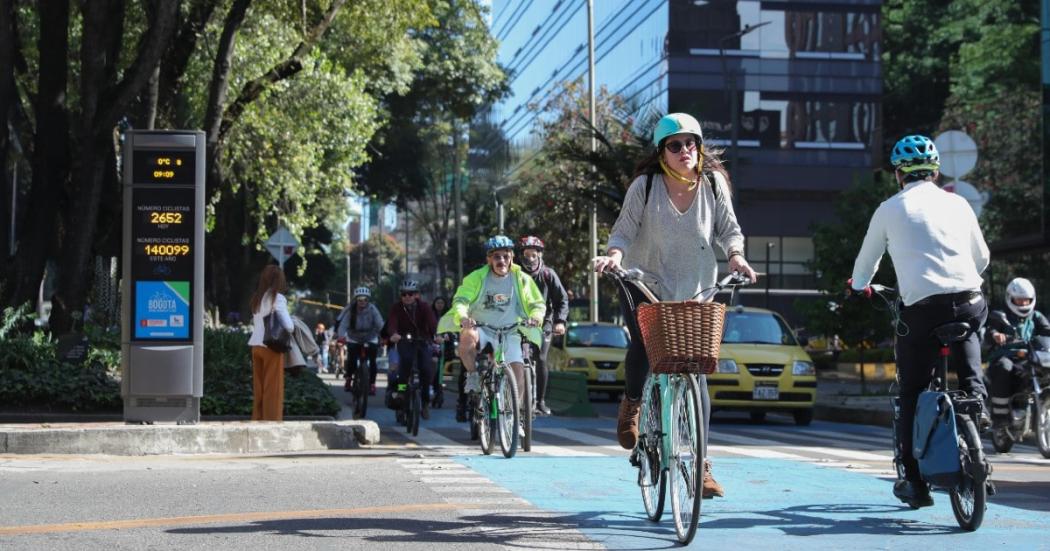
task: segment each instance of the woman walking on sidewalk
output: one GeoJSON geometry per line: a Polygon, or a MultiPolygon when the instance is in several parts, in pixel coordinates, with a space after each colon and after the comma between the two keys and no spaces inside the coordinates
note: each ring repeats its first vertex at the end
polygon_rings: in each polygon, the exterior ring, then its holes
{"type": "Polygon", "coordinates": [[[271,313],[276,313],[281,325],[291,333],[294,326],[287,307],[287,299],[283,293],[287,291],[287,284],[283,271],[276,265],[267,265],[261,273],[258,286],[251,299],[250,305],[253,313],[253,330],[248,343],[252,352],[253,376],[253,405],[252,420],[283,421],[284,375],[284,353],[272,350],[264,345],[264,318],[271,313]]]}

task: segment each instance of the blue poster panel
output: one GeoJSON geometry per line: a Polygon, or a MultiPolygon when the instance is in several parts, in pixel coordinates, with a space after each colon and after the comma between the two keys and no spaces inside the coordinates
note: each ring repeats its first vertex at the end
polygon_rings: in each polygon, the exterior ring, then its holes
{"type": "Polygon", "coordinates": [[[187,340],[191,339],[190,328],[190,281],[136,281],[135,286],[135,334],[134,339],[179,340],[187,340]]]}

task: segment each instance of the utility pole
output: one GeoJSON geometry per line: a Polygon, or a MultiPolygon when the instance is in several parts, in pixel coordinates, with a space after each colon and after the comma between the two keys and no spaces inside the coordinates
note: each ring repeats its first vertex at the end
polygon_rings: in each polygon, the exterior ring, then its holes
{"type": "MultiPolygon", "coordinates": [[[[595,97],[595,77],[593,0],[587,0],[588,12],[588,45],[589,81],[589,114],[591,125],[597,129],[595,97]]],[[[597,220],[596,187],[594,180],[594,172],[592,166],[591,190],[590,231],[590,258],[598,257],[597,238],[597,220]]],[[[598,274],[591,269],[590,274],[590,318],[592,322],[598,322],[598,274]]],[[[593,152],[597,149],[596,139],[592,132],[591,141],[591,151],[593,152]]]]}
{"type": "Polygon", "coordinates": [[[454,223],[456,238],[457,266],[457,276],[456,280],[457,284],[463,280],[464,245],[461,218],[461,184],[459,177],[462,172],[459,165],[458,160],[459,151],[458,142],[460,129],[458,127],[453,131],[454,140],[457,140],[457,147],[455,147],[455,157],[457,160],[457,166],[452,178],[454,210],[454,223]]]}

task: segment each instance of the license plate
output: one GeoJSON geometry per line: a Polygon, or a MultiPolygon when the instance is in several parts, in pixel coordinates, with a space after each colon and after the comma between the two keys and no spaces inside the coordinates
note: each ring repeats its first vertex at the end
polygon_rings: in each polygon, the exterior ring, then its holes
{"type": "Polygon", "coordinates": [[[600,382],[616,382],[616,372],[599,372],[597,380],[600,382]]]}
{"type": "Polygon", "coordinates": [[[773,385],[761,385],[755,387],[753,391],[753,400],[779,400],[779,390],[777,386],[773,385]]]}

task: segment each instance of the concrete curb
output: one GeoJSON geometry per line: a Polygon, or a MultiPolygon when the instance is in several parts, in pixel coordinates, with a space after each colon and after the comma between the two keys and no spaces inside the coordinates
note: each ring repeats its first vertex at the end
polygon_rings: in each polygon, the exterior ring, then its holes
{"type": "Polygon", "coordinates": [[[821,404],[817,403],[814,408],[814,415],[816,419],[835,422],[881,426],[888,427],[892,426],[893,414],[891,410],[875,409],[866,409],[839,405],[821,404]]]}
{"type": "Polygon", "coordinates": [[[196,425],[142,425],[102,424],[98,426],[53,427],[47,426],[19,427],[14,426],[0,427],[0,453],[15,454],[87,454],[134,455],[220,453],[268,453],[349,449],[380,443],[379,425],[370,420],[345,420],[341,421],[298,421],[278,423],[262,422],[228,423],[204,423],[196,425]]]}

